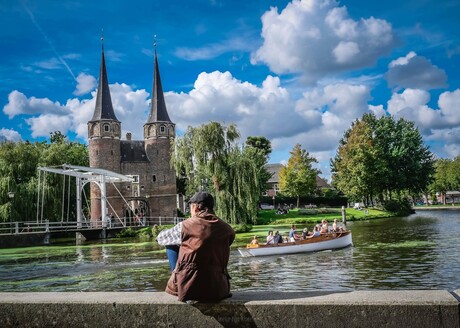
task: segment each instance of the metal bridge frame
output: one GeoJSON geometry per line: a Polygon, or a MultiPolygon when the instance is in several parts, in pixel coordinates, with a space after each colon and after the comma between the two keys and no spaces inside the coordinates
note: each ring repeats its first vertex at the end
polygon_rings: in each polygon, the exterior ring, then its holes
{"type": "Polygon", "coordinates": [[[63,175],[72,176],[76,178],[76,190],[77,198],[76,202],[77,214],[77,227],[82,228],[82,206],[81,193],[85,184],[92,182],[99,186],[101,193],[101,213],[106,213],[107,202],[106,195],[106,183],[127,182],[134,182],[134,178],[131,176],[123,175],[109,170],[64,164],[63,163],[62,168],[38,167],[39,170],[63,175]]]}

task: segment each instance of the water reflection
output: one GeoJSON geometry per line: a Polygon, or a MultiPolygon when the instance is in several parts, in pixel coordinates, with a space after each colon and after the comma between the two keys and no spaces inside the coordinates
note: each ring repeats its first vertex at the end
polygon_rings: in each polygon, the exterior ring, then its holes
{"type": "MultiPolygon", "coordinates": [[[[445,289],[452,290],[459,287],[460,261],[456,247],[460,228],[460,211],[455,211],[441,212],[425,212],[407,217],[377,220],[365,222],[351,222],[348,227],[353,231],[353,246],[340,250],[303,254],[249,258],[241,258],[236,251],[232,251],[229,268],[233,290],[314,291],[343,291],[361,289],[445,289]]],[[[138,242],[122,240],[113,240],[90,244],[6,249],[0,250],[0,291],[155,291],[164,290],[170,272],[163,250],[150,241],[138,242]]]]}

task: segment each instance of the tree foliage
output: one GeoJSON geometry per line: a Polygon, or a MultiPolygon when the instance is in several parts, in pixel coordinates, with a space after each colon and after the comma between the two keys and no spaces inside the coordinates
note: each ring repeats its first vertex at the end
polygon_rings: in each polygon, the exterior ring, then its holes
{"type": "Polygon", "coordinates": [[[455,157],[457,158],[451,159],[438,159],[435,164],[435,170],[434,179],[432,183],[429,188],[432,194],[441,193],[445,203],[446,197],[446,192],[451,191],[460,190],[460,156],[455,157]]]}
{"type": "Polygon", "coordinates": [[[372,114],[364,114],[361,120],[356,120],[341,140],[335,158],[331,160],[331,170],[334,185],[353,200],[371,203],[377,198],[381,201],[394,198],[399,199],[406,195],[413,195],[425,192],[431,182],[434,171],[434,157],[428,147],[424,145],[420,134],[414,123],[403,119],[396,120],[391,116],[385,116],[378,119],[372,114]]]}
{"type": "Polygon", "coordinates": [[[286,166],[282,167],[279,172],[279,179],[281,192],[288,196],[297,198],[297,207],[299,207],[299,198],[302,196],[307,196],[315,194],[316,190],[316,176],[322,172],[312,167],[312,163],[317,163],[316,159],[310,156],[306,150],[302,149],[300,144],[296,144],[290,153],[291,155],[286,166]]]}
{"type": "Polygon", "coordinates": [[[242,223],[255,222],[258,204],[262,189],[261,182],[267,156],[265,152],[257,147],[249,146],[241,147],[238,143],[240,135],[235,125],[232,124],[226,127],[216,122],[211,122],[197,127],[189,127],[183,137],[175,138],[174,152],[172,159],[172,164],[179,176],[185,177],[187,181],[186,192],[188,197],[198,190],[206,190],[215,195],[216,212],[219,216],[231,223],[242,223]]]}
{"type": "MultiPolygon", "coordinates": [[[[37,208],[38,176],[37,167],[56,166],[64,164],[69,164],[85,166],[89,166],[89,159],[86,145],[67,141],[66,137],[58,131],[50,135],[51,143],[41,142],[30,143],[29,141],[15,143],[11,142],[0,142],[0,221],[31,221],[36,219],[37,208]],[[14,192],[14,198],[8,198],[8,192],[14,192]]],[[[44,190],[43,212],[44,218],[53,221],[61,220],[63,205],[70,219],[76,219],[75,204],[75,184],[74,180],[70,183],[71,188],[63,193],[63,176],[47,173],[45,185],[42,178],[40,189],[44,190]]]]}

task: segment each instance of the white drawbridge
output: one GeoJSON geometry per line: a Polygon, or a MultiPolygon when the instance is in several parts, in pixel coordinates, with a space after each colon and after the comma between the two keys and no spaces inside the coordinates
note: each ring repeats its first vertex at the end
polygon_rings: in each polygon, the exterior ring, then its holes
{"type": "MultiPolygon", "coordinates": [[[[68,176],[72,176],[76,178],[76,193],[77,197],[76,201],[77,215],[77,227],[82,228],[82,203],[81,194],[84,186],[88,183],[92,182],[99,186],[101,193],[101,213],[106,213],[107,204],[106,191],[106,183],[127,182],[134,182],[134,178],[132,176],[120,174],[115,172],[103,169],[63,164],[62,168],[38,167],[39,171],[54,173],[68,176]]],[[[40,201],[41,201],[42,208],[41,215],[43,216],[43,191],[41,199],[40,199],[40,174],[38,187],[39,191],[37,197],[37,222],[39,217],[40,207],[40,201]]],[[[44,188],[44,181],[42,184],[42,188],[44,188]]],[[[130,205],[125,201],[128,207],[130,207],[130,205]]]]}

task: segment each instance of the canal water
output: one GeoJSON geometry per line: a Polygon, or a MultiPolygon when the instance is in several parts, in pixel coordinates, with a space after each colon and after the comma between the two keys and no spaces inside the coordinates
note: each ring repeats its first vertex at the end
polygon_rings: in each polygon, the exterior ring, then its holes
{"type": "MultiPolygon", "coordinates": [[[[441,289],[452,290],[460,288],[460,255],[458,248],[460,229],[460,211],[425,211],[403,218],[395,218],[347,223],[353,234],[353,246],[341,250],[302,254],[248,258],[241,258],[236,250],[232,251],[228,270],[232,278],[232,290],[319,291],[341,291],[383,289],[441,289]]],[[[132,240],[113,240],[76,246],[72,244],[9,249],[0,249],[0,291],[163,291],[170,273],[164,250],[155,245],[151,240],[132,240]]]]}

